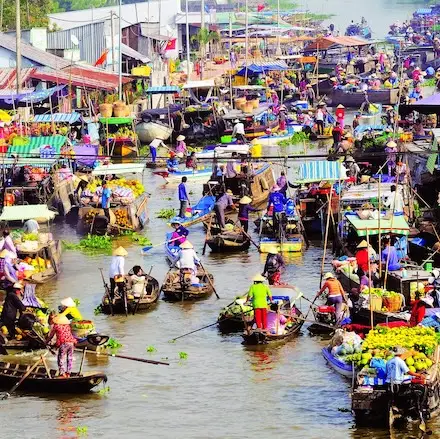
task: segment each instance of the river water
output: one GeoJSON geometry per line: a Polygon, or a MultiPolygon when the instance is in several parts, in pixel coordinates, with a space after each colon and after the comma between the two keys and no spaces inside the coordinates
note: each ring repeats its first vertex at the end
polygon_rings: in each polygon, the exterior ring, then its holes
{"type": "MultiPolygon", "coordinates": [[[[127,317],[93,316],[93,310],[100,302],[103,290],[98,268],[103,267],[107,273],[110,256],[87,256],[75,251],[65,251],[62,272],[57,280],[38,289],[38,293],[54,308],[62,297],[71,296],[80,300],[80,308],[85,318],[92,318],[101,332],[112,336],[124,345],[118,353],[171,362],[169,366],[153,366],[125,360],[88,357],[84,368],[104,371],[108,376],[109,392],[104,395],[94,393],[83,396],[33,396],[17,394],[0,403],[1,438],[76,438],[76,428],[87,429],[89,438],[142,438],[148,436],[155,438],[219,438],[284,437],[314,439],[323,438],[388,438],[391,434],[386,430],[356,428],[350,411],[349,382],[328,368],[320,352],[326,341],[309,335],[305,327],[296,339],[285,344],[256,350],[244,347],[239,334],[222,336],[215,326],[171,343],[172,338],[216,321],[220,309],[232,301],[237,294],[246,291],[254,274],[260,272],[264,258],[253,247],[246,253],[228,256],[207,254],[202,261],[214,275],[220,300],[214,296],[202,302],[188,304],[160,302],[152,312],[127,317]],[[157,352],[146,353],[147,346],[153,346],[157,352]],[[187,354],[187,359],[179,359],[181,351],[187,354]]],[[[318,288],[323,245],[318,239],[301,255],[290,255],[284,280],[296,286],[310,299],[318,288]]],[[[154,217],[161,208],[176,207],[176,186],[164,185],[162,179],[153,175],[147,170],[144,176],[145,187],[152,195],[149,205],[151,219],[144,233],[155,243],[163,241],[167,227],[164,221],[154,217]]],[[[122,241],[129,251],[126,268],[140,263],[147,270],[152,266],[152,275],[162,282],[168,269],[161,246],[151,250],[147,256],[141,256],[139,247],[122,241]]],[[[59,238],[75,241],[79,239],[75,226],[62,221],[55,225],[54,231],[59,238]]],[[[191,228],[191,240],[200,254],[203,244],[204,234],[201,224],[191,228]]],[[[200,185],[190,185],[193,202],[200,197],[200,185]]],[[[397,432],[390,437],[402,439],[421,436],[415,431],[413,436],[397,432]]],[[[308,310],[307,302],[299,304],[304,311],[308,310]]],[[[438,424],[435,420],[430,423],[433,429],[438,424]]],[[[76,369],[80,361],[76,357],[76,369]]],[[[310,151],[323,152],[315,148],[310,151]]]]}

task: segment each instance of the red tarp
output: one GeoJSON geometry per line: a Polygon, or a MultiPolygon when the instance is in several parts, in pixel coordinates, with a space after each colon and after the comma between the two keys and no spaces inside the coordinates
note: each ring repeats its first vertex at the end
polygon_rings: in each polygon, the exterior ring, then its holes
{"type": "Polygon", "coordinates": [[[345,47],[350,47],[367,45],[371,44],[371,42],[353,37],[345,36],[336,37],[332,36],[328,36],[330,37],[325,37],[319,38],[314,41],[308,45],[307,44],[306,51],[319,49],[320,50],[326,50],[332,47],[336,47],[340,46],[345,47]]]}

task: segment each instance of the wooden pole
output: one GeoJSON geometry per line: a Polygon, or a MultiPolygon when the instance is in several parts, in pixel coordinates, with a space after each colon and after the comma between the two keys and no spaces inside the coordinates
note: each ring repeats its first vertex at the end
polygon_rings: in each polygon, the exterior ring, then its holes
{"type": "MultiPolygon", "coordinates": [[[[395,208],[395,204],[397,196],[398,190],[398,185],[397,183],[395,193],[393,207],[391,220],[390,225],[390,233],[392,232],[394,217],[395,208]]],[[[388,251],[385,270],[384,285],[384,287],[386,290],[388,271],[389,271],[388,268],[390,255],[390,251],[388,251]]],[[[391,240],[390,243],[388,244],[391,244],[391,240]]]]}
{"type": "MultiPolygon", "coordinates": [[[[379,245],[379,263],[381,260],[381,174],[379,174],[378,195],[378,209],[379,213],[378,218],[378,227],[379,231],[378,235],[379,245]]],[[[381,279],[382,273],[382,267],[380,262],[379,264],[379,276],[381,279]]]]}
{"type": "MultiPolygon", "coordinates": [[[[374,326],[374,322],[372,304],[372,291],[371,278],[371,267],[369,253],[368,256],[368,277],[369,281],[368,285],[369,291],[369,298],[370,316],[370,320],[371,328],[375,327],[374,326]]],[[[367,227],[366,231],[367,249],[367,253],[369,250],[369,230],[367,227]]]]}
{"type": "Polygon", "coordinates": [[[330,216],[332,211],[331,206],[332,197],[333,193],[333,185],[331,185],[329,201],[328,200],[327,219],[326,224],[325,237],[323,255],[321,266],[320,281],[320,286],[321,288],[325,260],[327,247],[328,237],[329,226],[330,220],[330,216]]]}

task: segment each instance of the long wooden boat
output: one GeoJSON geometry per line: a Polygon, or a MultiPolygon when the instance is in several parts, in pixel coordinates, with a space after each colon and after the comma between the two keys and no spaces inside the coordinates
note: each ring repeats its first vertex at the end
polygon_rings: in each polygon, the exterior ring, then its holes
{"type": "MultiPolygon", "coordinates": [[[[53,393],[86,393],[101,383],[107,381],[107,377],[104,373],[98,372],[87,372],[83,374],[76,373],[72,373],[70,377],[65,378],[61,378],[57,376],[58,371],[51,369],[47,371],[45,367],[42,365],[33,370],[29,375],[21,384],[19,389],[30,392],[53,393]]],[[[9,390],[17,383],[32,366],[23,364],[8,362],[0,362],[0,388],[9,390]]]]}
{"type": "Polygon", "coordinates": [[[161,169],[153,171],[153,174],[163,177],[167,182],[172,183],[180,183],[183,176],[187,177],[188,181],[191,182],[203,181],[210,177],[212,173],[212,168],[208,167],[200,166],[197,170],[185,168],[180,169],[175,171],[170,171],[167,169],[161,169]]]}
{"type": "Polygon", "coordinates": [[[251,243],[248,237],[240,232],[233,232],[225,232],[212,236],[208,239],[206,241],[207,244],[213,252],[221,253],[236,252],[245,251],[249,249],[251,243]]]}
{"type": "Polygon", "coordinates": [[[148,276],[143,295],[133,295],[130,290],[126,290],[126,298],[120,297],[115,297],[114,301],[111,305],[108,295],[104,294],[101,305],[104,314],[123,314],[127,313],[130,314],[134,311],[138,312],[147,311],[157,304],[160,294],[160,288],[159,283],[155,278],[148,276]]]}
{"type": "Polygon", "coordinates": [[[159,139],[165,141],[169,139],[173,131],[173,129],[165,124],[150,120],[149,122],[145,121],[141,122],[135,126],[135,131],[139,139],[143,144],[147,144],[151,143],[155,139],[159,139]]]}
{"type": "MultiPolygon", "coordinates": [[[[345,91],[343,90],[335,89],[331,95],[332,105],[335,106],[340,104],[346,107],[355,107],[357,108],[361,106],[365,99],[364,97],[364,93],[360,91],[356,92],[345,91]]],[[[368,95],[370,102],[387,105],[393,105],[397,103],[398,99],[399,89],[382,89],[380,90],[368,90],[368,95]]]]}
{"type": "Polygon", "coordinates": [[[425,381],[414,380],[407,384],[395,386],[392,393],[389,385],[376,378],[364,377],[358,374],[357,384],[351,394],[352,408],[357,425],[387,425],[392,427],[396,420],[409,422],[414,421],[426,421],[434,412],[438,411],[440,404],[439,348],[437,347],[434,357],[433,366],[429,369],[425,381]]]}
{"type": "Polygon", "coordinates": [[[352,378],[354,373],[356,373],[351,364],[348,364],[341,361],[333,355],[332,355],[331,351],[328,347],[324,347],[321,351],[323,356],[331,368],[340,374],[348,378],[352,378]]]}
{"type": "Polygon", "coordinates": [[[199,269],[197,276],[199,279],[199,284],[183,285],[180,279],[180,270],[176,268],[171,268],[167,273],[161,289],[165,300],[170,301],[191,301],[208,298],[214,291],[211,283],[213,283],[214,279],[212,275],[204,272],[203,270],[199,269]],[[208,280],[208,275],[211,281],[208,280]]]}
{"type": "Polygon", "coordinates": [[[261,331],[257,329],[255,330],[251,330],[242,334],[243,340],[243,344],[248,345],[262,345],[270,343],[283,342],[287,341],[295,337],[299,332],[301,328],[304,323],[304,318],[300,310],[293,306],[291,312],[292,317],[300,317],[295,320],[292,325],[288,327],[286,325],[286,332],[283,334],[273,334],[261,331]]]}
{"type": "Polygon", "coordinates": [[[187,227],[191,226],[200,222],[207,221],[212,214],[216,199],[211,195],[204,195],[197,203],[197,204],[191,207],[191,211],[186,213],[189,215],[184,218],[177,216],[173,217],[170,221],[171,224],[175,220],[179,221],[183,226],[187,227]]]}

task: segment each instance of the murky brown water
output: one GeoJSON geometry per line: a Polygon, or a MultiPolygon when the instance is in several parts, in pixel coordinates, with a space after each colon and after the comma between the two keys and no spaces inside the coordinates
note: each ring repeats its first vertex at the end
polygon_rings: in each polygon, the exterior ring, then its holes
{"type": "MultiPolygon", "coordinates": [[[[320,351],[326,341],[310,337],[305,329],[297,339],[282,345],[255,350],[244,348],[239,335],[221,335],[215,326],[172,343],[171,338],[216,321],[220,309],[248,288],[252,276],[261,270],[263,258],[252,247],[248,253],[226,256],[205,254],[204,263],[214,275],[220,300],[214,296],[203,302],[188,304],[160,302],[152,312],[128,317],[93,316],[93,310],[99,304],[103,290],[98,267],[104,267],[107,272],[110,256],[88,256],[66,250],[63,256],[63,272],[56,281],[39,289],[40,294],[53,306],[63,297],[70,296],[80,299],[82,315],[94,319],[99,330],[116,338],[123,344],[120,353],[159,360],[167,358],[171,366],[154,366],[118,359],[94,359],[91,355],[86,362],[86,369],[102,370],[108,375],[110,392],[104,396],[96,394],[69,397],[16,395],[0,403],[1,438],[63,438],[76,437],[76,427],[87,427],[90,438],[213,438],[287,437],[312,439],[331,438],[409,438],[407,433],[389,435],[388,431],[355,429],[351,413],[342,411],[350,408],[349,390],[351,384],[327,367],[320,351]],[[146,346],[154,346],[158,352],[147,355],[146,346]],[[189,354],[186,360],[179,360],[179,351],[189,354]]],[[[303,255],[291,257],[284,280],[298,286],[309,298],[318,289],[322,244],[317,240],[303,255]]],[[[155,244],[163,241],[167,228],[164,221],[154,217],[161,208],[175,206],[176,186],[163,185],[163,180],[146,172],[144,180],[148,191],[154,194],[149,206],[151,220],[145,232],[155,244]]],[[[153,265],[152,275],[162,282],[168,268],[161,246],[142,257],[139,247],[130,246],[126,267],[140,263],[147,269],[153,265]]],[[[75,228],[63,222],[55,226],[58,237],[70,240],[78,239],[75,228]]],[[[204,237],[202,225],[191,228],[191,239],[200,253],[204,237]]],[[[193,185],[192,200],[199,198],[200,186],[193,185]]],[[[302,302],[302,309],[307,311],[307,302],[302,302]]],[[[433,429],[438,424],[434,421],[430,423],[433,429]]],[[[420,437],[416,431],[413,437],[420,437]]]]}

